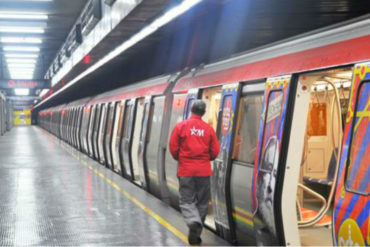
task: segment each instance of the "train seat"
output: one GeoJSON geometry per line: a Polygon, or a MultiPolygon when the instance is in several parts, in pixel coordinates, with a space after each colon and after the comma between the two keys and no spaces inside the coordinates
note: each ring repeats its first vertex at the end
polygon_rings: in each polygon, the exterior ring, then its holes
{"type": "MultiPolygon", "coordinates": [[[[307,220],[314,218],[318,213],[318,211],[310,209],[304,207],[300,207],[300,220],[306,221],[307,220]]],[[[330,226],[330,225],[332,221],[332,217],[329,215],[324,215],[319,221],[314,224],[315,227],[330,226]]]]}
{"type": "MultiPolygon", "coordinates": [[[[333,183],[333,181],[335,173],[336,159],[334,153],[334,151],[331,156],[329,164],[328,169],[327,177],[325,179],[313,178],[314,177],[305,176],[304,175],[303,180],[305,183],[318,184],[322,185],[331,186],[333,183]]],[[[336,151],[337,153],[337,149],[336,147],[336,151]]]]}

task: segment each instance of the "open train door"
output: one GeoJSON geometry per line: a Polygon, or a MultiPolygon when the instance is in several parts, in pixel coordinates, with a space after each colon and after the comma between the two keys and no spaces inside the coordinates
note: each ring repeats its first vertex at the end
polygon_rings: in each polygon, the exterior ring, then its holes
{"type": "Polygon", "coordinates": [[[277,195],[281,193],[284,176],[285,165],[282,161],[283,156],[282,149],[283,138],[286,133],[286,120],[289,94],[291,82],[291,76],[280,76],[282,77],[269,78],[266,83],[266,87],[263,102],[258,138],[255,165],[253,173],[252,192],[253,219],[257,245],[285,245],[283,229],[281,218],[281,196],[277,195]]]}
{"type": "Polygon", "coordinates": [[[333,234],[335,244],[341,246],[368,246],[370,243],[370,222],[369,218],[370,210],[370,142],[370,130],[369,126],[370,114],[370,62],[358,64],[354,68],[347,115],[346,119],[343,143],[343,149],[341,153],[339,171],[334,205],[333,218],[333,234]]]}
{"type": "Polygon", "coordinates": [[[213,163],[213,175],[211,181],[211,194],[214,213],[214,217],[216,228],[220,235],[229,241],[235,240],[234,228],[232,226],[232,220],[230,186],[231,168],[231,155],[232,143],[234,132],[233,130],[236,125],[236,118],[235,120],[240,94],[240,83],[235,83],[222,86],[221,103],[218,116],[217,134],[221,149],[219,155],[213,163]]]}

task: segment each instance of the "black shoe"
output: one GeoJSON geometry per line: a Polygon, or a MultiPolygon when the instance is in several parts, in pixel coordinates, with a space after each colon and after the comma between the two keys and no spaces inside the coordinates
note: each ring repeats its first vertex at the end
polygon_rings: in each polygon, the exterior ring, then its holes
{"type": "Polygon", "coordinates": [[[198,229],[202,226],[198,223],[194,223],[190,225],[189,226],[189,230],[188,241],[190,245],[198,245],[202,242],[201,238],[197,235],[198,229]]]}

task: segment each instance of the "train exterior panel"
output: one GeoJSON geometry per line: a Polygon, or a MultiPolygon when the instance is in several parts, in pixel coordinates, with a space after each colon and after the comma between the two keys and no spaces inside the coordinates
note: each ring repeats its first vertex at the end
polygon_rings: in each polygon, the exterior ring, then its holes
{"type": "Polygon", "coordinates": [[[369,67],[367,62],[370,58],[370,18],[364,19],[316,32],[195,69],[142,82],[97,96],[85,102],[60,106],[39,112],[40,125],[73,145],[105,165],[178,209],[178,184],[176,176],[176,163],[169,154],[167,148],[169,134],[176,123],[189,117],[191,104],[196,98],[203,99],[207,104],[207,112],[203,119],[215,129],[222,147],[219,155],[212,165],[213,171],[210,208],[205,224],[230,242],[245,245],[263,244],[268,245],[315,244],[304,238],[311,227],[333,224],[333,234],[328,233],[327,240],[332,236],[336,244],[340,245],[354,239],[360,243],[368,245],[369,232],[369,178],[368,137],[369,67]],[[317,197],[324,205],[316,212],[306,200],[307,195],[317,197]],[[313,183],[326,187],[330,194],[325,197],[314,191],[313,183]],[[342,146],[340,117],[346,114],[347,118],[342,146]],[[332,193],[336,192],[333,215],[329,215],[332,193]],[[316,162],[314,152],[323,154],[322,162],[316,162]],[[292,140],[292,134],[300,130],[297,140],[292,140]],[[348,114],[345,105],[349,101],[348,114]],[[314,116],[322,116],[321,120],[314,116]]]}

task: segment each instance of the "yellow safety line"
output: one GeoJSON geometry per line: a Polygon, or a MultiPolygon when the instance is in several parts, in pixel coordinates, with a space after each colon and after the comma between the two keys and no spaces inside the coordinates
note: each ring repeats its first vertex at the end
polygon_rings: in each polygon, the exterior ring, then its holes
{"type": "MultiPolygon", "coordinates": [[[[73,155],[72,156],[80,162],[87,167],[97,175],[101,177],[105,182],[125,196],[131,201],[143,210],[157,221],[163,226],[167,228],[168,230],[174,234],[185,243],[187,244],[188,243],[187,238],[187,236],[167,221],[142,203],[132,195],[118,185],[114,182],[105,176],[95,168],[94,168],[86,162],[81,160],[80,160],[73,155]]],[[[67,150],[66,151],[69,153],[67,150]]]]}

